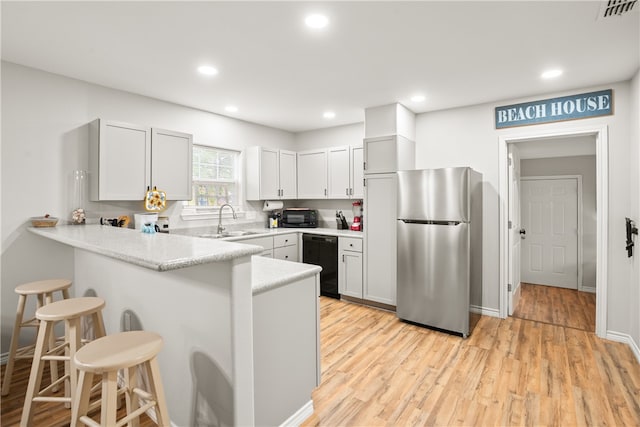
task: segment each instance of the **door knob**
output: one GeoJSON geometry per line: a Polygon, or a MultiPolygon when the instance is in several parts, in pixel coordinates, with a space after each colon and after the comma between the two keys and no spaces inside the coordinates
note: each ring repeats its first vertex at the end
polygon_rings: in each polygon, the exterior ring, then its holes
{"type": "Polygon", "coordinates": [[[524,239],[526,236],[526,230],[524,229],[520,229],[519,231],[519,235],[520,234],[522,239],[524,239]]]}

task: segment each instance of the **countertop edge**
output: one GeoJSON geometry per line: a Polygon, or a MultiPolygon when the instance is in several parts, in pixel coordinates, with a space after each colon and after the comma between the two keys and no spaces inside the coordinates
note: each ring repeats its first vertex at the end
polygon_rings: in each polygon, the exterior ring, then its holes
{"type": "Polygon", "coordinates": [[[55,233],[55,227],[45,228],[28,227],[27,229],[31,232],[42,237],[77,248],[142,267],[161,272],[175,270],[192,266],[217,262],[223,262],[232,260],[240,257],[253,255],[259,253],[263,250],[261,247],[247,244],[243,244],[241,248],[230,249],[223,252],[210,255],[180,258],[169,261],[159,262],[155,262],[136,256],[116,251],[80,240],[55,233]]]}
{"type": "Polygon", "coordinates": [[[269,291],[318,274],[323,269],[319,266],[300,263],[296,263],[289,261],[266,258],[254,255],[252,258],[252,294],[255,296],[269,291]],[[295,264],[295,271],[284,271],[274,278],[272,274],[265,274],[265,270],[281,267],[292,267],[291,264],[295,264]]]}

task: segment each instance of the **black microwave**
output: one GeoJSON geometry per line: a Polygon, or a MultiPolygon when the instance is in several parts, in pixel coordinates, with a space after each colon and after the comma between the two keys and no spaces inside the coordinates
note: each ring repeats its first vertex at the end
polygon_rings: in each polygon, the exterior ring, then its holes
{"type": "Polygon", "coordinates": [[[282,210],[281,227],[298,228],[316,228],[318,225],[318,214],[317,210],[305,208],[286,208],[282,210]]]}

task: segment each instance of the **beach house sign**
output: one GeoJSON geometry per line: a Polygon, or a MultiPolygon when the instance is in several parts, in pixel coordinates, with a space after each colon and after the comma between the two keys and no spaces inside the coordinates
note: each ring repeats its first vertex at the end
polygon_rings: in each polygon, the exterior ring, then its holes
{"type": "Polygon", "coordinates": [[[612,89],[605,90],[542,100],[518,104],[496,107],[495,114],[496,129],[569,120],[608,115],[613,113],[612,89]]]}

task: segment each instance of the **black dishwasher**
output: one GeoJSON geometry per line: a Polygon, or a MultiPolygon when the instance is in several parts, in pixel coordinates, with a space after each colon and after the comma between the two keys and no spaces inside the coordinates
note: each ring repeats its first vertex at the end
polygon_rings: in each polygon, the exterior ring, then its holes
{"type": "Polygon", "coordinates": [[[338,291],[338,238],[333,236],[309,234],[303,234],[303,262],[316,265],[323,267],[320,276],[320,293],[321,295],[340,299],[338,291]]]}

